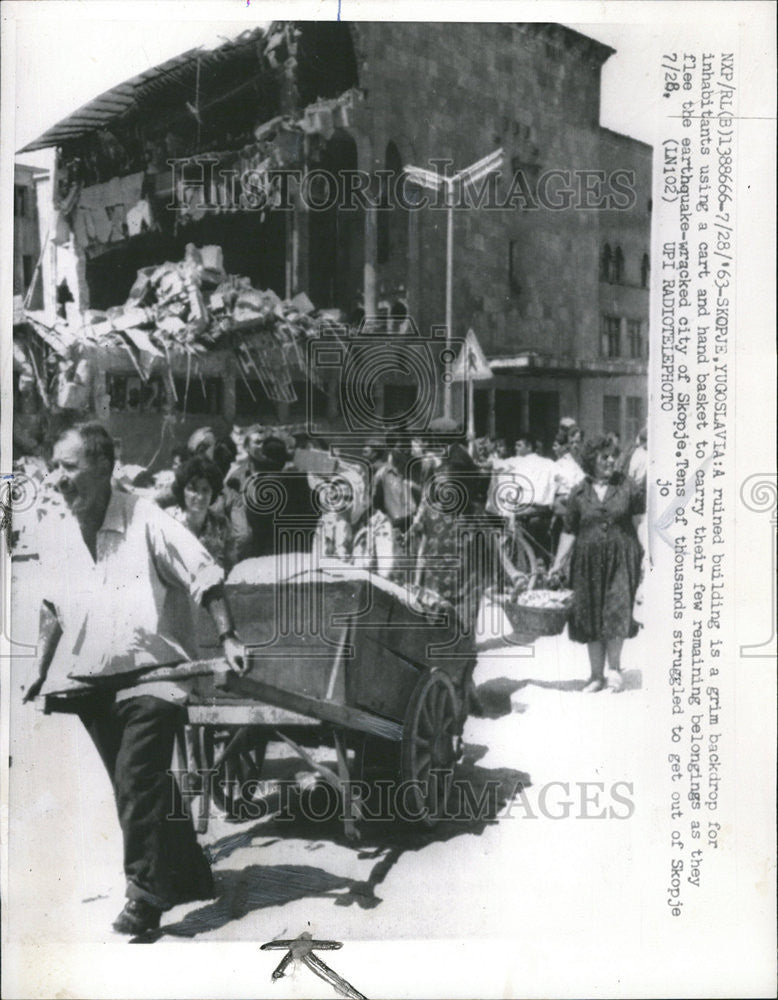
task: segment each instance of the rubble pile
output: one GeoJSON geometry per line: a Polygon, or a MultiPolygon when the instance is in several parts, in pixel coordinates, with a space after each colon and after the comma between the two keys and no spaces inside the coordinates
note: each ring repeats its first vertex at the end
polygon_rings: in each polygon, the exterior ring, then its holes
{"type": "Polygon", "coordinates": [[[101,312],[88,311],[81,338],[108,346],[127,348],[137,367],[143,368],[143,361],[184,351],[192,357],[203,356],[213,350],[232,349],[244,377],[257,378],[273,386],[272,396],[284,400],[288,395],[292,369],[316,378],[307,368],[305,343],[325,326],[337,326],[342,318],[337,310],[316,310],[304,292],[284,301],[274,291],[255,289],[248,278],[225,273],[221,247],[187,245],[184,261],[141,268],[126,303],[101,312]]]}

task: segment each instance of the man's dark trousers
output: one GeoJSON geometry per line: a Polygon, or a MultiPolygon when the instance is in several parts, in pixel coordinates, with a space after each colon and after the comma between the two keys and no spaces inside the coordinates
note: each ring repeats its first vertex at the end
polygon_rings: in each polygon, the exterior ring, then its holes
{"type": "Polygon", "coordinates": [[[128,899],[142,899],[164,911],[179,903],[213,896],[213,883],[209,866],[197,841],[191,821],[183,808],[178,784],[170,771],[175,732],[184,723],[184,713],[180,707],[151,696],[140,696],[117,702],[110,695],[85,697],[79,715],[99,752],[112,783],[124,844],[124,864],[128,899]]]}

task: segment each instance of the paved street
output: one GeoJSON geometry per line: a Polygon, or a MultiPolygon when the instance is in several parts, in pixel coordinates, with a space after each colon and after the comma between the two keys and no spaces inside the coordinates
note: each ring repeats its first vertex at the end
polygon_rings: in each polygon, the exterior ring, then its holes
{"type": "MultiPolygon", "coordinates": [[[[633,750],[644,723],[645,706],[640,677],[650,645],[642,635],[625,646],[626,690],[618,695],[580,693],[588,671],[585,648],[563,638],[538,640],[532,656],[498,653],[482,654],[475,678],[488,715],[467,721],[465,756],[457,774],[478,792],[490,781],[500,785],[496,819],[443,822],[433,831],[395,827],[368,828],[359,843],[347,842],[338,823],[275,822],[272,818],[236,824],[215,817],[203,842],[212,852],[219,896],[213,901],[179,907],[163,917],[163,940],[261,940],[295,936],[303,930],[335,939],[456,937],[499,938],[508,912],[514,930],[525,926],[528,940],[568,934],[558,908],[537,905],[545,898],[563,899],[571,916],[591,909],[591,880],[580,880],[581,865],[591,858],[608,859],[603,877],[617,886],[631,877],[633,824],[629,819],[602,823],[580,820],[580,782],[600,782],[599,798],[585,808],[590,816],[612,808],[622,816],[628,811],[611,793],[613,783],[634,781],[633,750]],[[541,810],[563,818],[565,800],[572,801],[567,818],[548,819],[541,810]]],[[[117,941],[109,926],[123,904],[120,837],[109,786],[94,749],[75,718],[45,715],[20,703],[24,672],[32,661],[18,660],[13,667],[11,805],[14,815],[10,853],[9,936],[16,941],[88,942],[117,941]]],[[[15,641],[34,641],[37,616],[31,564],[18,565],[18,593],[32,597],[16,614],[15,641]]],[[[303,768],[290,760],[291,752],[278,744],[268,765],[271,774],[289,774],[303,768]]],[[[618,913],[599,915],[611,924],[616,941],[620,933],[618,913]]],[[[622,785],[615,792],[628,800],[631,793],[622,785]]]]}

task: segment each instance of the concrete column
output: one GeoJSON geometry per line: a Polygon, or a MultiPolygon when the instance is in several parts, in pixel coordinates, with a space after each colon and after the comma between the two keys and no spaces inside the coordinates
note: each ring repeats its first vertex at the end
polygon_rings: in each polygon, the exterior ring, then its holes
{"type": "Polygon", "coordinates": [[[300,195],[299,186],[295,181],[289,180],[296,188],[293,198],[289,198],[294,204],[290,222],[290,229],[287,252],[291,255],[286,264],[291,270],[290,282],[293,295],[300,291],[309,292],[309,270],[308,266],[309,246],[309,215],[303,200],[300,195]]]}
{"type": "Polygon", "coordinates": [[[406,281],[409,314],[419,327],[421,334],[426,333],[421,328],[422,319],[421,314],[421,299],[420,288],[421,284],[420,265],[420,211],[411,209],[408,213],[408,261],[406,281]]]}
{"type": "Polygon", "coordinates": [[[296,78],[297,61],[295,55],[291,55],[284,63],[277,75],[279,79],[279,98],[280,110],[282,114],[294,115],[297,110],[298,96],[296,78]]]}
{"type": "Polygon", "coordinates": [[[222,415],[225,421],[230,425],[234,424],[236,412],[236,379],[234,375],[225,375],[222,381],[223,388],[222,415]]]}
{"type": "Polygon", "coordinates": [[[365,210],[363,288],[364,308],[366,317],[375,316],[377,311],[377,210],[370,204],[365,210]]]}
{"type": "Polygon", "coordinates": [[[529,390],[521,389],[519,392],[520,402],[519,413],[520,417],[519,424],[519,432],[529,433],[530,412],[529,397],[529,390]]]}
{"type": "MultiPolygon", "coordinates": [[[[364,210],[362,286],[365,316],[375,316],[377,311],[377,210],[369,205],[364,210]]],[[[373,131],[374,123],[356,116],[349,131],[357,146],[357,167],[361,171],[371,176],[371,194],[375,194],[374,161],[373,131]]]]}

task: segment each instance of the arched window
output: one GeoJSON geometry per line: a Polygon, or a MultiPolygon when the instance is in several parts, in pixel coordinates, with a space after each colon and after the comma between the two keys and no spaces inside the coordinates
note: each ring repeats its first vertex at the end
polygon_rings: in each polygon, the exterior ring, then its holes
{"type": "Polygon", "coordinates": [[[607,242],[603,248],[600,260],[600,280],[605,281],[611,281],[612,254],[610,246],[607,242]]]}
{"type": "Polygon", "coordinates": [[[338,307],[348,312],[353,308],[355,291],[360,287],[362,275],[362,245],[364,229],[364,212],[347,209],[346,185],[348,176],[356,171],[358,163],[356,142],[345,130],[337,129],[324,148],[320,162],[321,172],[315,179],[323,184],[310,187],[310,196],[318,209],[308,213],[309,269],[309,295],[318,308],[338,307]]]}
{"type": "Polygon", "coordinates": [[[617,247],[614,256],[612,274],[611,280],[615,283],[619,284],[623,283],[625,270],[625,259],[621,247],[617,247]]]}
{"type": "Polygon", "coordinates": [[[644,252],[641,263],[641,288],[649,288],[650,268],[650,262],[648,254],[644,252]]]}
{"type": "Polygon", "coordinates": [[[304,107],[320,99],[333,98],[351,88],[359,86],[358,66],[354,50],[350,25],[345,22],[305,21],[299,23],[299,36],[296,59],[296,76],[300,107],[304,107]]]}
{"type": "Polygon", "coordinates": [[[407,225],[407,215],[398,201],[398,192],[402,191],[402,181],[403,165],[401,155],[396,144],[391,140],[387,145],[385,155],[385,169],[387,173],[381,179],[382,185],[377,222],[377,263],[382,264],[388,263],[394,249],[404,249],[397,243],[404,243],[404,229],[407,225]]]}

